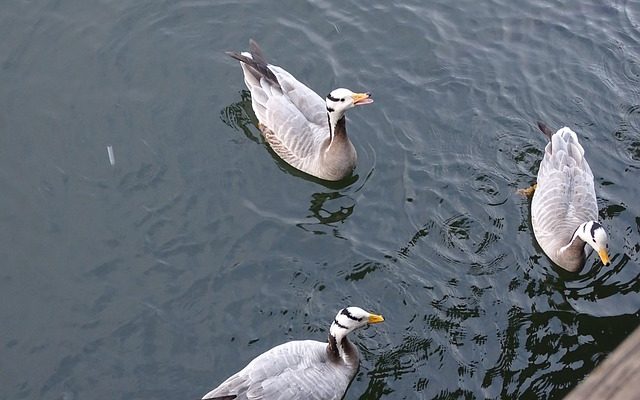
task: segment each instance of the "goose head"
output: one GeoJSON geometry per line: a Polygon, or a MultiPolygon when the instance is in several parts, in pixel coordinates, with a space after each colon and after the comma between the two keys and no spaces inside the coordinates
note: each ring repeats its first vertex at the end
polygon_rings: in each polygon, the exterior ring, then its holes
{"type": "Polygon", "coordinates": [[[349,333],[356,329],[372,324],[383,322],[384,318],[380,315],[370,313],[358,307],[347,307],[338,312],[330,328],[330,332],[334,337],[339,338],[345,337],[349,333]]]}
{"type": "Polygon", "coordinates": [[[597,253],[605,266],[610,266],[610,261],[608,253],[608,236],[601,224],[595,221],[589,221],[580,225],[576,232],[577,236],[593,248],[597,253]]]}
{"type": "Polygon", "coordinates": [[[359,105],[363,105],[373,103],[373,100],[370,93],[355,93],[348,89],[343,88],[339,88],[334,90],[326,96],[326,106],[329,114],[334,114],[341,117],[345,111],[359,105]]]}

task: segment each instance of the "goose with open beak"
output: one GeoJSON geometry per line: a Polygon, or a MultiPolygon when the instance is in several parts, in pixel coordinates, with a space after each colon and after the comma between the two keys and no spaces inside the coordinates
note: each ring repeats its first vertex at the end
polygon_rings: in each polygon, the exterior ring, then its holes
{"type": "Polygon", "coordinates": [[[324,100],[312,90],[300,82],[285,70],[280,67],[267,63],[261,50],[255,41],[250,40],[250,52],[227,52],[231,57],[240,61],[244,76],[245,84],[251,93],[252,107],[259,122],[259,127],[266,141],[277,155],[293,167],[308,174],[324,180],[333,181],[344,179],[352,174],[356,166],[357,154],[352,142],[348,138],[346,129],[345,112],[353,107],[373,103],[370,93],[355,93],[348,89],[341,88],[331,91],[324,100]]]}

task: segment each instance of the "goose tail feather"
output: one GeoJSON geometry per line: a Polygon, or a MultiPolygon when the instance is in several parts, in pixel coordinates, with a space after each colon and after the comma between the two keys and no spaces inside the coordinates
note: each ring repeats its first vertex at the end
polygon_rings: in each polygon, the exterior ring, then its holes
{"type": "Polygon", "coordinates": [[[280,85],[277,78],[270,68],[262,51],[256,42],[252,38],[250,41],[250,52],[244,52],[240,53],[234,52],[226,52],[226,54],[246,65],[254,76],[259,80],[263,78],[270,82],[273,85],[280,88],[280,85]]]}
{"type": "Polygon", "coordinates": [[[538,127],[543,134],[550,140],[554,133],[547,125],[542,122],[538,121],[537,123],[538,127]]]}

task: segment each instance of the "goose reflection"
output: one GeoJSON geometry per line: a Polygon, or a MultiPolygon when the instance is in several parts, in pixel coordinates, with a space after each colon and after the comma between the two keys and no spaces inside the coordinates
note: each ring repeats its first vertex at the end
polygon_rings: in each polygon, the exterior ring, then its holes
{"type": "Polygon", "coordinates": [[[262,143],[260,135],[251,130],[251,126],[257,127],[257,120],[252,110],[251,101],[251,96],[249,90],[242,90],[240,93],[240,101],[235,102],[223,108],[220,112],[220,119],[228,126],[236,130],[241,130],[247,138],[256,143],[262,143]]]}
{"type": "Polygon", "coordinates": [[[330,227],[335,237],[341,237],[336,224],[343,222],[353,213],[355,206],[355,201],[350,197],[336,191],[332,192],[321,192],[312,194],[311,197],[309,210],[311,214],[307,216],[316,220],[318,222],[301,223],[297,225],[303,229],[318,234],[326,234],[326,227],[330,227]]]}

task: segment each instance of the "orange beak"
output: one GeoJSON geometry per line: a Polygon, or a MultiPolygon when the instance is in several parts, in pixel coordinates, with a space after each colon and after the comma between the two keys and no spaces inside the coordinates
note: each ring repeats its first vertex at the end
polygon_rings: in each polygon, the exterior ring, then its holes
{"type": "Polygon", "coordinates": [[[371,314],[368,319],[368,323],[371,324],[379,323],[384,321],[384,319],[382,315],[371,314]]]}
{"type": "Polygon", "coordinates": [[[606,249],[603,249],[599,251],[598,254],[602,261],[605,266],[609,266],[610,265],[610,261],[608,253],[606,249]]]}
{"type": "Polygon", "coordinates": [[[373,99],[370,98],[372,94],[368,93],[354,93],[352,96],[353,104],[356,105],[361,105],[373,103],[373,99]]]}

